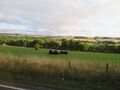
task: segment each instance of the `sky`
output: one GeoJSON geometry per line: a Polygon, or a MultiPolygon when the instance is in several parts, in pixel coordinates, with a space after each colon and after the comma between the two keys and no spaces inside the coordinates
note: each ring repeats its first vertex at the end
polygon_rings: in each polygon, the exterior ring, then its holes
{"type": "Polygon", "coordinates": [[[99,36],[116,37],[120,37],[120,0],[0,0],[0,33],[13,33],[28,34],[33,35],[31,34],[38,35],[42,35],[67,36],[99,36]]]}

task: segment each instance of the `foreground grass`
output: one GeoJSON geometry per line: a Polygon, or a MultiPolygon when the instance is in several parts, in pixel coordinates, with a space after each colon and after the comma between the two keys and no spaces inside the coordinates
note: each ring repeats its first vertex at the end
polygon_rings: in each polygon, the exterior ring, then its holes
{"type": "MultiPolygon", "coordinates": [[[[0,79],[15,80],[19,81],[20,80],[39,83],[51,85],[58,87],[61,86],[65,88],[69,88],[68,90],[71,88],[76,88],[76,90],[79,90],[79,88],[82,88],[82,90],[118,90],[120,89],[119,84],[120,86],[120,61],[119,63],[120,58],[118,54],[109,54],[95,53],[83,52],[83,53],[72,51],[74,52],[70,52],[70,54],[66,56],[62,55],[64,56],[49,55],[48,52],[47,54],[48,50],[44,49],[37,51],[33,49],[22,48],[14,47],[0,47],[1,52],[0,55],[0,79]],[[112,57],[112,59],[110,58],[109,59],[105,57],[107,57],[112,57]],[[109,64],[109,66],[106,65],[109,64]]],[[[74,90],[74,89],[70,89],[72,90],[74,90]]]]}

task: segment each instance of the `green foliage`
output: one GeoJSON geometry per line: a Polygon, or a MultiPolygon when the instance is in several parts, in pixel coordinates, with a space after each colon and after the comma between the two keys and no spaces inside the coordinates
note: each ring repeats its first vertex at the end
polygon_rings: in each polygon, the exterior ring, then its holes
{"type": "Polygon", "coordinates": [[[114,53],[120,53],[120,44],[115,44],[115,42],[111,41],[98,41],[98,40],[95,42],[87,41],[83,41],[85,40],[81,41],[72,39],[71,40],[65,39],[56,39],[48,37],[21,37],[3,36],[5,37],[0,37],[0,45],[6,44],[12,46],[17,46],[35,48],[36,47],[41,48],[56,49],[70,50],[77,51],[81,51],[96,52],[114,53]]]}
{"type": "Polygon", "coordinates": [[[55,41],[46,41],[44,44],[44,48],[57,49],[59,49],[60,45],[61,44],[55,41]]]}
{"type": "Polygon", "coordinates": [[[37,42],[34,46],[35,50],[38,50],[40,46],[39,45],[37,42]]]}
{"type": "Polygon", "coordinates": [[[6,43],[6,40],[0,39],[0,45],[4,45],[2,44],[6,43]]]}

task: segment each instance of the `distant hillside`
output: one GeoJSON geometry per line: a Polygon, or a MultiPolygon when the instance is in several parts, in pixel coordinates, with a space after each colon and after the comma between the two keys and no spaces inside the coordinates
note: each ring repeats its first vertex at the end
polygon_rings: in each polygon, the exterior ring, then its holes
{"type": "Polygon", "coordinates": [[[15,33],[0,33],[0,35],[8,35],[12,36],[10,35],[14,36],[12,35],[18,36],[16,35],[21,35],[23,34],[15,33]]]}
{"type": "Polygon", "coordinates": [[[120,40],[120,37],[97,37],[99,36],[93,37],[88,37],[80,36],[76,36],[73,38],[80,39],[116,39],[120,40]]]}
{"type": "Polygon", "coordinates": [[[102,37],[98,36],[94,37],[90,36],[92,37],[82,36],[50,36],[46,35],[48,36],[42,35],[29,35],[17,33],[0,33],[1,36],[23,36],[36,37],[47,37],[60,38],[64,38],[62,37],[67,38],[81,39],[115,39],[120,40],[120,37],[102,37]]]}

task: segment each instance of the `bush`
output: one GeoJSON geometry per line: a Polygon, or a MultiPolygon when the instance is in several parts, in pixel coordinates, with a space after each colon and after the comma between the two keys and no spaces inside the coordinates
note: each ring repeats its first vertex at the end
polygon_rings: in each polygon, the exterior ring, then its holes
{"type": "Polygon", "coordinates": [[[38,50],[40,46],[38,45],[40,44],[35,44],[34,46],[35,50],[38,50]]]}

